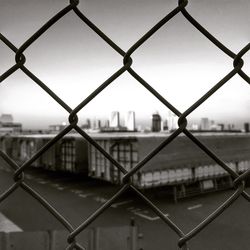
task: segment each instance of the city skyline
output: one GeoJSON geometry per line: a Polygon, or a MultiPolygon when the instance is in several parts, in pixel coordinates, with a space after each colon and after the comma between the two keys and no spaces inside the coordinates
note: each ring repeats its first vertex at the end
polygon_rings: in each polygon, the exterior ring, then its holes
{"type": "MultiPolygon", "coordinates": [[[[168,130],[172,131],[178,129],[178,117],[173,113],[169,111],[167,115],[163,116],[157,111],[151,114],[151,117],[147,121],[137,120],[135,111],[129,111],[125,114],[118,111],[112,111],[110,115],[109,120],[107,117],[103,119],[96,117],[92,120],[88,118],[85,119],[86,122],[82,125],[84,126],[89,125],[87,127],[96,129],[105,128],[120,128],[123,132],[125,127],[130,131],[143,131],[152,130],[153,132],[168,131],[168,130]],[[133,118],[131,117],[128,123],[128,116],[133,116],[133,118]],[[99,127],[94,125],[99,122],[99,127]],[[130,126],[132,122],[133,126],[130,126]]],[[[193,120],[192,122],[188,122],[187,129],[204,131],[209,130],[214,131],[241,130],[245,129],[246,124],[250,125],[249,121],[246,121],[242,124],[236,124],[231,121],[228,121],[222,124],[220,121],[214,120],[208,117],[202,117],[198,120],[193,120]]]]}
{"type": "MultiPolygon", "coordinates": [[[[180,13],[175,18],[164,26],[132,55],[133,61],[132,67],[165,98],[178,109],[183,112],[188,108],[228,73],[232,70],[232,60],[225,55],[188,23],[180,13]]],[[[26,66],[45,83],[73,109],[112,74],[122,66],[122,58],[73,14],[69,13],[43,35],[24,52],[27,58],[26,66]]],[[[132,45],[155,24],[169,12],[176,7],[177,1],[166,1],[158,0],[153,3],[149,1],[133,1],[123,2],[110,0],[105,2],[99,1],[80,1],[79,9],[123,49],[127,50],[132,45]]],[[[60,106],[19,70],[0,85],[0,113],[12,113],[16,121],[20,121],[27,128],[45,128],[50,124],[67,121],[68,114],[60,106]]],[[[146,121],[156,109],[161,113],[168,112],[167,108],[127,73],[121,76],[78,113],[80,120],[88,117],[92,119],[96,116],[108,117],[111,111],[115,109],[125,112],[132,109],[136,112],[138,120],[146,121]]],[[[245,3],[241,5],[231,1],[213,1],[217,4],[211,4],[206,1],[200,1],[194,4],[190,2],[187,9],[203,25],[222,42],[236,53],[242,49],[249,41],[248,25],[250,4],[245,0],[241,1],[245,3]],[[236,11],[241,14],[241,18],[231,21],[236,11]],[[221,14],[226,7],[225,15],[221,14]]],[[[5,2],[1,1],[0,17],[1,31],[15,45],[19,47],[37,30],[57,12],[64,7],[67,1],[35,1],[25,0],[25,5],[16,0],[5,2]]],[[[206,117],[223,122],[229,121],[238,124],[242,124],[248,120],[250,105],[249,96],[250,92],[249,87],[237,74],[217,92],[187,118],[191,121],[206,117]]],[[[2,43],[0,43],[1,59],[0,58],[1,74],[14,64],[14,53],[2,43]]],[[[244,56],[244,69],[248,74],[249,53],[244,56]]]]}
{"type": "MultiPolygon", "coordinates": [[[[154,132],[169,131],[175,131],[178,127],[178,116],[171,112],[169,112],[163,116],[157,111],[151,114],[150,119],[144,120],[137,119],[135,112],[131,110],[125,113],[121,113],[118,111],[112,111],[109,117],[99,118],[101,117],[94,117],[92,120],[88,117],[82,120],[78,123],[81,128],[87,130],[93,131],[94,130],[101,132],[115,132],[119,131],[123,132],[127,131],[136,132],[146,132],[150,131],[154,132]]],[[[194,131],[228,131],[249,132],[249,128],[250,124],[249,120],[244,121],[244,123],[240,124],[236,124],[231,121],[223,122],[211,119],[210,117],[202,117],[198,120],[189,121],[187,125],[187,129],[194,131]]],[[[0,114],[0,127],[18,127],[19,132],[21,132],[22,126],[25,132],[30,129],[23,126],[23,124],[15,120],[12,114],[0,114]]],[[[37,127],[33,128],[33,131],[40,131],[45,133],[47,131],[59,131],[63,129],[67,126],[68,122],[62,121],[54,124],[50,124],[45,128],[41,128],[37,127]]]]}

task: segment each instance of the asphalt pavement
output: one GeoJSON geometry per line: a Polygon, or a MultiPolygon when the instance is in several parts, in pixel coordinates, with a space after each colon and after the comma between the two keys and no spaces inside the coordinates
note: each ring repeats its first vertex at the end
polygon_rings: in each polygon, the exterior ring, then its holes
{"type": "MultiPolygon", "coordinates": [[[[40,194],[76,227],[80,225],[83,221],[110,198],[120,187],[88,178],[64,174],[52,173],[47,171],[35,170],[25,172],[25,178],[27,183],[40,194]]],[[[129,193],[117,201],[92,223],[89,227],[102,226],[114,226],[129,225],[132,216],[143,234],[144,250],[166,250],[178,249],[177,245],[178,239],[177,235],[141,200],[134,193],[129,193]]],[[[230,207],[219,217],[190,241],[189,244],[191,250],[246,250],[250,249],[250,205],[244,198],[239,197],[237,201],[230,207]]],[[[148,194],[149,198],[186,233],[190,231],[232,194],[233,190],[228,190],[180,200],[176,205],[169,197],[148,194]]],[[[37,201],[23,190],[19,188],[0,204],[0,212],[12,221],[20,228],[25,231],[37,231],[44,230],[63,229],[63,226],[37,201]]],[[[12,171],[2,163],[0,166],[0,194],[13,184],[12,171]]],[[[250,192],[250,188],[246,189],[250,192]]]]}

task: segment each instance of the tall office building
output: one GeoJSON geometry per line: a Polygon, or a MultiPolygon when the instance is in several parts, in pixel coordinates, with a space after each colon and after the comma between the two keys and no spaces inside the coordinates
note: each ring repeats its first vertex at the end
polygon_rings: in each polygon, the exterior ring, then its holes
{"type": "Polygon", "coordinates": [[[178,127],[178,117],[170,111],[169,110],[169,114],[167,118],[168,128],[169,131],[176,130],[178,127]]]}
{"type": "Polygon", "coordinates": [[[86,122],[86,126],[89,130],[91,127],[91,123],[90,119],[87,119],[86,122]]]}
{"type": "Polygon", "coordinates": [[[208,118],[201,118],[201,130],[210,130],[210,123],[208,118]]]}
{"type": "Polygon", "coordinates": [[[250,132],[250,124],[248,123],[244,123],[244,131],[248,133],[250,132]]]}
{"type": "Polygon", "coordinates": [[[161,131],[161,117],[158,113],[154,113],[152,116],[152,132],[157,132],[161,131]]]}
{"type": "Polygon", "coordinates": [[[87,119],[85,123],[80,127],[85,130],[86,129],[90,129],[91,127],[91,123],[90,119],[87,119]]]}
{"type": "Polygon", "coordinates": [[[111,113],[110,122],[110,127],[120,127],[120,115],[118,111],[114,111],[111,113]]]}
{"type": "Polygon", "coordinates": [[[102,121],[98,119],[97,122],[97,129],[100,129],[102,127],[101,122],[102,121]]]}
{"type": "Polygon", "coordinates": [[[222,123],[221,123],[217,125],[219,126],[217,127],[221,128],[218,130],[223,131],[224,131],[225,127],[226,126],[222,123]]]}
{"type": "Polygon", "coordinates": [[[193,124],[191,124],[191,130],[199,130],[199,125],[195,123],[193,124]]]}
{"type": "Polygon", "coordinates": [[[110,121],[109,120],[105,120],[104,123],[104,128],[109,128],[110,126],[110,121]]]}
{"type": "Polygon", "coordinates": [[[178,115],[177,117],[174,113],[172,116],[172,130],[174,130],[178,129],[179,125],[178,127],[178,115]]]}
{"type": "Polygon", "coordinates": [[[164,120],[166,121],[163,121],[163,131],[167,131],[169,128],[168,120],[164,120]]]}
{"type": "Polygon", "coordinates": [[[125,127],[126,127],[128,131],[135,131],[135,112],[133,111],[129,111],[127,114],[125,121],[125,127]]]}

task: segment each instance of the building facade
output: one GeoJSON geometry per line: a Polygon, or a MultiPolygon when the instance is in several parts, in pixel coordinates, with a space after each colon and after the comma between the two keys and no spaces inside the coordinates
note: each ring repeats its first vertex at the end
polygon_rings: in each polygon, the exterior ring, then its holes
{"type": "Polygon", "coordinates": [[[136,130],[135,119],[135,112],[133,111],[129,111],[127,114],[125,121],[125,127],[126,127],[128,131],[134,131],[136,130]]]}
{"type": "Polygon", "coordinates": [[[204,131],[206,131],[210,130],[210,122],[208,118],[202,118],[201,120],[200,129],[204,131]]]}
{"type": "Polygon", "coordinates": [[[158,113],[154,113],[152,116],[152,126],[151,128],[152,132],[160,132],[161,130],[162,125],[162,121],[161,117],[158,113]]]}
{"type": "Polygon", "coordinates": [[[109,124],[111,128],[116,128],[120,127],[120,115],[118,111],[114,111],[111,113],[110,122],[109,124]]]}
{"type": "MultiPolygon", "coordinates": [[[[133,175],[132,180],[135,185],[142,189],[146,189],[163,188],[173,194],[175,199],[191,195],[232,187],[234,182],[228,172],[209,157],[187,137],[181,134],[159,152],[133,175]]],[[[93,178],[102,180],[117,184],[122,184],[122,180],[124,175],[116,165],[105,157],[96,147],[90,144],[78,134],[74,134],[65,136],[49,149],[31,165],[34,167],[40,167],[55,171],[62,171],[66,172],[87,174],[93,178]]],[[[152,133],[111,132],[107,133],[90,133],[89,135],[116,161],[128,171],[135,167],[142,161],[168,137],[170,133],[152,133]]],[[[204,133],[196,133],[195,136],[198,139],[211,150],[230,168],[234,171],[240,174],[250,168],[250,133],[226,133],[212,132],[204,133]]],[[[39,134],[35,135],[20,135],[4,136],[0,137],[0,148],[16,161],[23,163],[29,159],[42,147],[52,139],[54,135],[48,135],[39,134]]]]}

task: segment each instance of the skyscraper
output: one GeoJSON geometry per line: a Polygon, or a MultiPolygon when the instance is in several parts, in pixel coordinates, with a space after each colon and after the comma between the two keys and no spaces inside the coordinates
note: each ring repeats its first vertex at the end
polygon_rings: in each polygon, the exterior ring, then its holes
{"type": "Polygon", "coordinates": [[[201,118],[201,130],[209,130],[210,128],[210,123],[208,118],[201,118]]]}
{"type": "Polygon", "coordinates": [[[104,123],[104,128],[109,128],[110,126],[110,121],[109,120],[105,120],[104,123]]]}
{"type": "Polygon", "coordinates": [[[169,110],[168,118],[167,116],[168,129],[169,131],[176,130],[178,127],[178,117],[170,111],[169,110]]]}
{"type": "Polygon", "coordinates": [[[133,111],[129,111],[127,114],[125,121],[125,126],[126,126],[128,131],[135,131],[135,112],[133,111]]]}
{"type": "Polygon", "coordinates": [[[163,130],[165,131],[169,130],[169,124],[168,120],[165,120],[163,123],[163,130]]]}
{"type": "Polygon", "coordinates": [[[154,113],[152,116],[152,130],[153,132],[157,132],[161,131],[161,117],[158,113],[154,113]]]}
{"type": "Polygon", "coordinates": [[[111,113],[110,122],[110,127],[120,127],[120,115],[118,111],[114,111],[111,113]]]}
{"type": "Polygon", "coordinates": [[[249,130],[250,127],[250,124],[248,123],[244,123],[244,131],[248,133],[250,132],[250,128],[249,130]]]}

